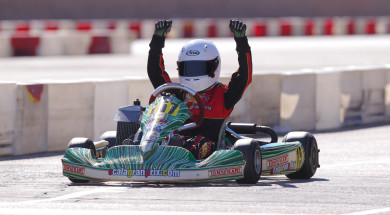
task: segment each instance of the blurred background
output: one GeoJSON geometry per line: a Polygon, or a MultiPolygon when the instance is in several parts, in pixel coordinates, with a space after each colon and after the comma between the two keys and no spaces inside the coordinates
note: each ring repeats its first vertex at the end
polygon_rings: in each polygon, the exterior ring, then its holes
{"type": "Polygon", "coordinates": [[[221,18],[238,17],[242,18],[255,17],[287,17],[291,16],[308,17],[351,16],[384,16],[389,15],[390,9],[390,2],[386,0],[328,0],[324,1],[318,0],[242,0],[199,0],[195,1],[187,0],[166,0],[162,1],[156,0],[112,0],[108,1],[104,0],[0,0],[0,20],[7,20],[53,19],[113,19],[134,18],[138,19],[161,18],[221,18]]]}

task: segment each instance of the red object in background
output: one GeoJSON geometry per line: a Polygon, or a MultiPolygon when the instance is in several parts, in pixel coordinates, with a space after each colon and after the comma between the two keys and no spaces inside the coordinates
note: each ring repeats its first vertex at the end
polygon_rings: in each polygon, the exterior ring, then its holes
{"type": "Polygon", "coordinates": [[[107,23],[107,29],[111,30],[115,30],[117,28],[116,23],[117,22],[111,21],[107,23]]]}
{"type": "Polygon", "coordinates": [[[59,26],[57,22],[46,22],[45,25],[45,30],[48,31],[55,31],[59,29],[59,26]]]}
{"type": "Polygon", "coordinates": [[[183,30],[183,37],[186,38],[192,38],[193,36],[194,29],[193,24],[191,21],[187,21],[184,23],[183,30]]]}
{"type": "Polygon", "coordinates": [[[310,36],[314,34],[314,21],[311,19],[307,19],[306,21],[305,19],[304,30],[304,35],[310,36]]]}
{"type": "Polygon", "coordinates": [[[356,33],[355,28],[355,20],[352,19],[348,21],[346,25],[346,34],[348,35],[352,35],[356,33]]]}
{"type": "Polygon", "coordinates": [[[76,24],[76,29],[80,31],[90,31],[92,28],[92,23],[87,21],[78,21],[76,24]]]}
{"type": "Polygon", "coordinates": [[[279,35],[282,36],[291,36],[292,34],[292,26],[290,21],[286,20],[279,20],[279,30],[280,28],[279,35]]]}
{"type": "Polygon", "coordinates": [[[17,23],[15,28],[15,32],[22,33],[26,33],[30,31],[30,24],[26,22],[22,22],[24,23],[17,23]]]}
{"type": "Polygon", "coordinates": [[[217,25],[215,23],[211,23],[208,27],[207,32],[207,37],[217,37],[217,25]]]}
{"type": "Polygon", "coordinates": [[[258,22],[254,24],[253,31],[253,36],[261,37],[262,36],[267,36],[267,27],[265,22],[258,22]]]}
{"type": "Polygon", "coordinates": [[[326,19],[324,22],[323,27],[323,34],[326,35],[333,35],[334,31],[333,33],[333,28],[334,24],[333,19],[329,18],[330,19],[326,19]]]}
{"type": "Polygon", "coordinates": [[[36,56],[37,54],[37,49],[40,42],[40,38],[26,35],[24,36],[20,35],[16,35],[11,37],[11,44],[13,52],[13,56],[36,56]]]}
{"type": "Polygon", "coordinates": [[[137,36],[137,38],[141,38],[141,22],[137,21],[132,21],[134,22],[130,22],[129,27],[130,30],[135,32],[137,36]]]}
{"type": "Polygon", "coordinates": [[[111,53],[111,51],[110,38],[107,36],[93,36],[89,48],[89,54],[104,54],[111,53]]]}
{"type": "Polygon", "coordinates": [[[376,32],[376,20],[374,19],[370,19],[366,21],[365,29],[365,33],[368,34],[375,34],[376,32]]]}
{"type": "Polygon", "coordinates": [[[387,26],[386,33],[390,34],[390,18],[387,22],[387,26]]]}

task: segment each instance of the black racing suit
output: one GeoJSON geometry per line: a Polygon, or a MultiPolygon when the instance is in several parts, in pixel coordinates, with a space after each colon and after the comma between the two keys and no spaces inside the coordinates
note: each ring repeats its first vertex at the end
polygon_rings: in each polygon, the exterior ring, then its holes
{"type": "MultiPolygon", "coordinates": [[[[188,137],[188,136],[192,137],[190,143],[185,147],[192,152],[196,158],[200,159],[208,156],[217,149],[215,144],[218,140],[219,133],[222,125],[233,109],[234,105],[240,100],[245,90],[251,82],[252,78],[252,65],[251,52],[247,37],[242,37],[238,38],[234,38],[236,42],[236,50],[238,54],[239,69],[231,75],[231,79],[228,86],[218,82],[210,88],[198,93],[199,93],[205,105],[205,115],[203,123],[198,128],[182,132],[180,134],[188,137]],[[204,145],[203,143],[208,143],[204,145]]],[[[149,78],[155,88],[166,83],[170,83],[171,79],[165,70],[162,49],[165,43],[165,37],[153,35],[150,46],[147,68],[149,78]]],[[[192,112],[197,113],[196,105],[192,106],[188,105],[192,112]]]]}

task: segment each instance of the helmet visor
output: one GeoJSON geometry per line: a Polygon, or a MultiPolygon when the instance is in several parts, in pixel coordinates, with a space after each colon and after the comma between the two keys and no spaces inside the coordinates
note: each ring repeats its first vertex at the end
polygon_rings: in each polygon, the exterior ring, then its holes
{"type": "Polygon", "coordinates": [[[214,73],[218,66],[219,62],[218,57],[217,58],[207,61],[185,61],[177,62],[179,74],[179,76],[191,77],[202,76],[206,75],[213,76],[214,73]]]}

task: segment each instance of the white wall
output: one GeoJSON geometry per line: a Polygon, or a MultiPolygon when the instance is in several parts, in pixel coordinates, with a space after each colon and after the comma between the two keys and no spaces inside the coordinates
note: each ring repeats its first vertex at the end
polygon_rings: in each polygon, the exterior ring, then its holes
{"type": "MultiPolygon", "coordinates": [[[[252,84],[248,87],[243,97],[236,106],[229,120],[236,122],[251,122],[274,127],[277,131],[304,130],[308,131],[336,129],[350,125],[382,122],[390,120],[390,66],[364,68],[327,68],[316,70],[307,70],[291,73],[254,75],[252,84]]],[[[96,140],[104,131],[116,129],[116,124],[113,120],[116,109],[123,106],[132,104],[134,100],[138,98],[143,106],[147,106],[153,87],[147,78],[127,77],[121,80],[96,80],[72,82],[33,84],[13,83],[0,83],[0,97],[2,101],[0,111],[0,155],[15,154],[25,154],[52,151],[64,151],[70,138],[81,136],[96,140]]],[[[226,84],[230,79],[225,77],[220,80],[226,84]]]]}

